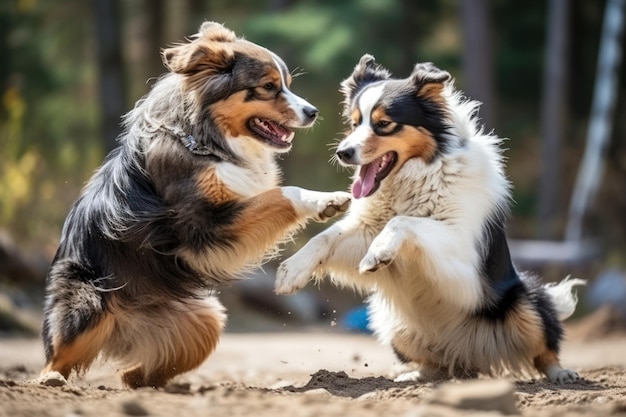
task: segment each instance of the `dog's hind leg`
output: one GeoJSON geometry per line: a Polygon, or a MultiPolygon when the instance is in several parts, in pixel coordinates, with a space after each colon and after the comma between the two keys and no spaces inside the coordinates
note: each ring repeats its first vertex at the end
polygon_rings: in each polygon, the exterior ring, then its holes
{"type": "Polygon", "coordinates": [[[89,281],[72,275],[72,271],[77,272],[76,266],[60,263],[52,267],[44,313],[43,336],[46,358],[46,365],[41,374],[57,371],[67,379],[73,370],[78,372],[86,370],[97,356],[106,340],[110,337],[114,326],[112,316],[105,311],[101,295],[89,281]]]}
{"type": "Polygon", "coordinates": [[[226,319],[223,308],[217,299],[210,297],[203,300],[194,299],[181,302],[172,302],[152,308],[143,314],[134,314],[126,318],[126,342],[130,342],[130,352],[125,350],[126,344],[113,340],[111,345],[105,348],[118,351],[112,354],[129,363],[135,363],[122,373],[122,381],[131,388],[146,386],[159,387],[165,385],[172,377],[196,368],[214,351],[226,319]]]}
{"type": "Polygon", "coordinates": [[[559,362],[558,353],[547,348],[543,352],[534,358],[534,364],[537,370],[546,375],[550,381],[559,384],[575,382],[580,378],[577,372],[568,369],[562,368],[559,362]]]}

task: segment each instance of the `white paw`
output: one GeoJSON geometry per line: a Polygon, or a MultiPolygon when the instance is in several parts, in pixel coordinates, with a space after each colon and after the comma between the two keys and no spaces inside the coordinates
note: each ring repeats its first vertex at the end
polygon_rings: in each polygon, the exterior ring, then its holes
{"type": "Polygon", "coordinates": [[[298,214],[304,218],[322,222],[346,212],[349,208],[351,201],[351,194],[342,191],[330,192],[324,192],[308,190],[292,186],[282,188],[283,195],[291,201],[298,214]]]}
{"type": "Polygon", "coordinates": [[[385,267],[391,263],[398,255],[404,242],[405,237],[403,229],[398,227],[392,219],[370,245],[368,251],[359,264],[359,273],[363,274],[369,272],[374,272],[385,267]]]}
{"type": "Polygon", "coordinates": [[[277,271],[275,286],[275,293],[281,295],[287,295],[292,294],[305,287],[313,275],[313,271],[303,267],[306,262],[299,262],[296,254],[282,263],[280,265],[277,271]]]}
{"type": "Polygon", "coordinates": [[[386,254],[381,254],[377,255],[370,252],[368,252],[365,256],[360,262],[359,267],[359,273],[362,274],[368,273],[375,272],[387,266],[391,262],[392,258],[391,256],[386,256],[386,254]]]}
{"type": "Polygon", "coordinates": [[[564,369],[559,367],[554,367],[548,371],[548,377],[551,382],[559,384],[572,383],[577,381],[581,378],[576,372],[568,369],[564,369]]]}
{"type": "Polygon", "coordinates": [[[394,380],[394,382],[419,382],[424,380],[423,376],[422,376],[421,372],[416,370],[417,371],[412,371],[400,374],[394,380]]]}
{"type": "Polygon", "coordinates": [[[391,263],[396,257],[398,248],[393,245],[386,245],[380,244],[377,237],[373,242],[365,256],[361,259],[359,266],[359,273],[363,274],[365,273],[378,271],[391,263]]]}
{"type": "Polygon", "coordinates": [[[316,207],[317,215],[313,218],[317,221],[324,222],[331,218],[338,216],[344,213],[349,209],[351,202],[351,194],[344,192],[339,191],[335,192],[331,192],[327,193],[323,192],[319,192],[320,197],[317,203],[317,209],[316,207]]]}
{"type": "Polygon", "coordinates": [[[54,387],[58,387],[67,385],[68,381],[59,372],[55,371],[46,372],[44,371],[39,377],[28,382],[47,386],[54,387]]]}

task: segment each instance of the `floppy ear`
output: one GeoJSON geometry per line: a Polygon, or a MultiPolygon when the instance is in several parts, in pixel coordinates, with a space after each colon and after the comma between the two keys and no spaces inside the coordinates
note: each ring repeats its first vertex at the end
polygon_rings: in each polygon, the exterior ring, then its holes
{"type": "Polygon", "coordinates": [[[198,33],[192,36],[192,38],[198,39],[189,43],[182,43],[162,51],[162,59],[165,66],[171,71],[176,73],[187,74],[208,70],[213,70],[213,72],[219,72],[232,66],[233,56],[231,48],[222,43],[236,42],[237,38],[234,32],[220,24],[215,22],[204,22],[200,27],[198,33]]]}
{"type": "Polygon", "coordinates": [[[235,63],[235,57],[232,50],[218,47],[219,43],[213,42],[199,43],[193,42],[162,50],[163,64],[172,72],[184,75],[187,88],[198,91],[207,105],[228,96],[232,84],[233,76],[232,70],[235,63]]]}
{"type": "Polygon", "coordinates": [[[234,55],[231,50],[217,47],[211,47],[211,43],[199,43],[193,42],[164,49],[161,54],[164,65],[172,72],[183,74],[193,74],[202,71],[206,71],[210,73],[218,73],[226,70],[231,67],[234,60],[234,55]]]}
{"type": "Polygon", "coordinates": [[[237,38],[236,34],[232,31],[221,24],[216,22],[208,21],[204,21],[200,27],[198,34],[194,35],[195,38],[204,38],[202,39],[218,42],[235,42],[237,38]]]}
{"type": "Polygon", "coordinates": [[[199,29],[199,33],[193,36],[194,40],[188,43],[183,43],[163,50],[161,54],[164,65],[172,72],[185,75],[185,83],[187,88],[198,91],[206,105],[227,97],[231,89],[233,77],[233,67],[235,63],[235,54],[230,43],[238,41],[235,33],[218,23],[212,22],[204,22],[199,29]]]}
{"type": "Polygon", "coordinates": [[[371,54],[366,54],[361,57],[359,62],[355,67],[353,72],[350,77],[344,80],[340,85],[340,92],[344,94],[344,104],[346,107],[350,105],[355,96],[367,85],[374,82],[389,79],[391,74],[385,69],[376,63],[374,58],[371,54]]]}
{"type": "Polygon", "coordinates": [[[416,64],[410,77],[418,96],[425,98],[437,100],[440,96],[442,90],[446,82],[451,79],[451,75],[447,72],[439,69],[428,61],[427,63],[420,63],[416,64]]]}

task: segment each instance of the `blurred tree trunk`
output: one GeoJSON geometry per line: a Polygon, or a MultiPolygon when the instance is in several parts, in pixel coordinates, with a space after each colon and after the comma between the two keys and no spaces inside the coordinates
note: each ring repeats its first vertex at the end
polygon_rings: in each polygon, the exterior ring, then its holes
{"type": "Polygon", "coordinates": [[[615,112],[618,99],[620,69],[622,58],[626,0],[608,0],[606,5],[596,69],[596,77],[585,149],[572,194],[565,236],[566,240],[579,240],[583,238],[583,223],[589,207],[591,203],[595,198],[599,188],[603,181],[606,154],[613,132],[615,112]]]}
{"type": "Polygon", "coordinates": [[[546,25],[547,29],[547,44],[545,49],[544,70],[544,75],[541,114],[541,136],[542,144],[540,186],[538,224],[538,237],[542,239],[550,239],[555,237],[558,216],[561,211],[559,206],[561,185],[561,152],[567,109],[566,103],[567,91],[567,73],[566,66],[568,61],[570,0],[550,0],[546,25]]]}
{"type": "Polygon", "coordinates": [[[10,283],[22,289],[42,288],[49,265],[49,260],[39,253],[29,252],[22,251],[11,237],[8,232],[4,230],[0,230],[0,282],[6,280],[10,283]]]}
{"type": "Polygon", "coordinates": [[[161,48],[166,46],[166,41],[162,38],[166,31],[165,12],[165,0],[146,0],[142,3],[146,21],[145,54],[146,60],[144,63],[144,69],[146,73],[145,79],[159,76],[164,70],[160,53],[161,48]]]}
{"type": "Polygon", "coordinates": [[[464,89],[466,94],[470,97],[481,102],[480,116],[484,125],[488,131],[496,128],[494,115],[495,103],[493,88],[494,82],[494,74],[492,62],[490,25],[489,10],[487,0],[461,0],[460,5],[460,14],[462,23],[463,45],[463,70],[465,82],[464,89]]]}
{"type": "Polygon", "coordinates": [[[203,21],[213,21],[217,19],[211,15],[211,10],[218,8],[213,3],[202,0],[189,0],[185,2],[187,15],[185,20],[186,28],[186,33],[196,33],[203,21]]]}
{"type": "Polygon", "coordinates": [[[118,145],[116,139],[121,132],[120,117],[125,112],[125,88],[121,47],[121,36],[120,31],[121,25],[119,0],[93,0],[94,19],[96,24],[97,62],[99,74],[99,86],[102,115],[101,126],[102,136],[106,151],[110,151],[118,145]]]}
{"type": "Polygon", "coordinates": [[[130,82],[128,96],[132,101],[126,105],[131,106],[140,97],[148,93],[150,85],[161,75],[166,72],[161,59],[161,50],[196,33],[202,22],[211,18],[208,14],[210,3],[200,0],[171,1],[159,0],[139,0],[123,3],[125,41],[123,45],[123,50],[126,68],[130,82]]]}

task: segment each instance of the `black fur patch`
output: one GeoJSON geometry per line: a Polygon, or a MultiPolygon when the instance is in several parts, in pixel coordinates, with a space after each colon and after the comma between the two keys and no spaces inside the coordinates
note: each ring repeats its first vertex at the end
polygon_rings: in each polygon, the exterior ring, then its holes
{"type": "Polygon", "coordinates": [[[487,296],[487,302],[476,314],[492,320],[504,320],[509,312],[517,306],[522,298],[526,296],[526,289],[512,263],[503,225],[504,220],[496,216],[486,222],[483,238],[489,242],[482,264],[482,274],[488,287],[486,292],[487,296]]]}
{"type": "Polygon", "coordinates": [[[44,340],[46,359],[50,360],[54,354],[52,345],[55,334],[52,334],[50,319],[50,313],[54,310],[59,314],[63,316],[63,320],[56,321],[57,331],[63,343],[71,343],[79,334],[96,325],[104,310],[104,301],[96,289],[98,277],[90,267],[73,260],[66,259],[55,262],[47,277],[48,289],[45,305],[46,316],[43,322],[42,333],[44,340]]]}
{"type": "Polygon", "coordinates": [[[437,154],[444,153],[448,150],[449,146],[448,132],[450,127],[447,121],[445,110],[438,104],[433,101],[419,97],[415,92],[415,88],[409,80],[391,80],[385,83],[380,105],[385,109],[385,113],[396,123],[418,127],[422,127],[430,132],[437,143],[437,154]]]}
{"type": "Polygon", "coordinates": [[[543,326],[544,335],[548,349],[558,353],[563,335],[563,330],[551,301],[541,285],[531,277],[520,277],[512,262],[503,226],[504,222],[503,216],[495,216],[485,225],[484,238],[490,242],[483,262],[482,271],[487,287],[487,303],[479,310],[475,314],[490,320],[504,320],[510,312],[519,306],[522,300],[528,300],[539,315],[543,326]]]}
{"type": "Polygon", "coordinates": [[[563,329],[553,305],[551,301],[541,285],[534,280],[529,279],[525,281],[529,289],[529,297],[534,307],[541,317],[544,328],[544,335],[547,348],[557,353],[560,351],[560,344],[564,335],[563,329]]]}
{"type": "Polygon", "coordinates": [[[361,92],[363,88],[370,84],[380,81],[389,79],[391,75],[388,70],[377,64],[373,56],[367,54],[363,55],[350,77],[345,80],[341,83],[340,91],[344,94],[344,117],[350,118],[351,107],[357,95],[361,92]]]}

